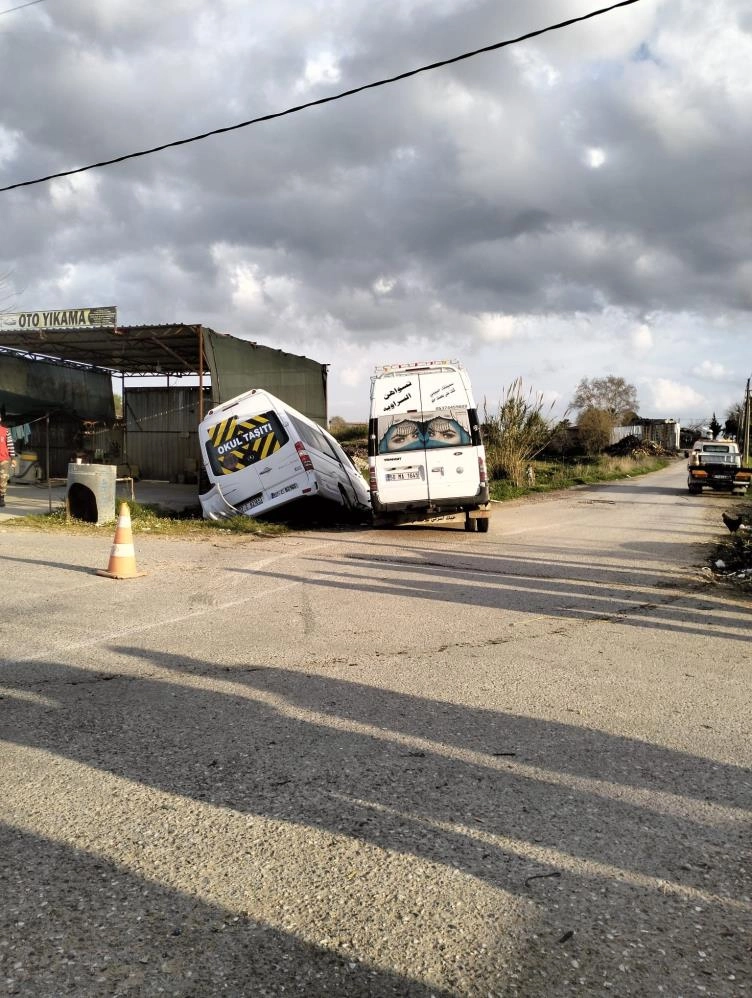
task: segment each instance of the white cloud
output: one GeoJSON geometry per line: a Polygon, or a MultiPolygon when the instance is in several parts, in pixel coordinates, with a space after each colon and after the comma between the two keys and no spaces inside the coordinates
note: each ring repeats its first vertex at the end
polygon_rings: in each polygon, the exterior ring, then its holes
{"type": "Polygon", "coordinates": [[[641,356],[647,354],[653,349],[654,343],[652,331],[648,325],[643,323],[634,329],[630,336],[633,351],[636,355],[641,356]]]}
{"type": "Polygon", "coordinates": [[[397,282],[395,278],[391,277],[380,276],[373,284],[374,293],[378,295],[388,295],[395,287],[397,282]]]}
{"type": "Polygon", "coordinates": [[[541,52],[532,47],[512,49],[511,57],[518,65],[524,78],[536,88],[547,89],[554,87],[561,80],[561,73],[551,62],[547,61],[541,52]]]}
{"type": "Polygon", "coordinates": [[[358,386],[365,381],[366,373],[361,367],[342,367],[339,375],[341,383],[349,388],[358,386]]]}
{"type": "Polygon", "coordinates": [[[699,377],[714,381],[723,381],[728,379],[729,373],[722,363],[708,360],[704,360],[698,365],[692,368],[692,373],[699,377]]]}
{"type": "Polygon", "coordinates": [[[322,83],[332,84],[338,82],[342,76],[335,56],[331,53],[326,52],[307,60],[302,78],[295,85],[295,90],[299,93],[307,91],[322,83]]]}
{"type": "Polygon", "coordinates": [[[585,152],[585,161],[588,166],[593,169],[599,169],[606,161],[606,155],[603,149],[594,147],[590,147],[585,152]]]}
{"type": "Polygon", "coordinates": [[[479,337],[483,342],[501,342],[513,339],[518,329],[518,321],[511,316],[494,313],[479,316],[475,322],[479,337]]]}
{"type": "Polygon", "coordinates": [[[652,405],[655,412],[661,414],[666,418],[676,418],[675,413],[704,412],[709,404],[707,398],[689,386],[664,378],[658,378],[646,384],[652,396],[652,405]]]}
{"type": "Polygon", "coordinates": [[[87,212],[96,210],[98,205],[98,196],[100,189],[100,178],[95,173],[87,172],[53,180],[50,184],[49,190],[51,203],[60,213],[74,213],[83,218],[87,212]]]}
{"type": "Polygon", "coordinates": [[[0,166],[11,160],[18,154],[21,133],[17,130],[12,130],[4,128],[0,123],[0,166]]]}

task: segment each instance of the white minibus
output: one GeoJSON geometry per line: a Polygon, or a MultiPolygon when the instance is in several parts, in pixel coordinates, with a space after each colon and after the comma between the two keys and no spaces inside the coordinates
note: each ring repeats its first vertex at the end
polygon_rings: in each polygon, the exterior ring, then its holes
{"type": "Polygon", "coordinates": [[[296,500],[319,498],[343,507],[351,515],[370,514],[369,490],[362,476],[340,445],[326,430],[266,390],[252,389],[210,410],[198,428],[201,453],[211,488],[199,497],[205,518],[215,519],[244,514],[256,517],[296,500]]]}
{"type": "Polygon", "coordinates": [[[468,374],[458,361],[429,361],[415,364],[395,364],[377,368],[371,380],[371,399],[368,448],[371,501],[375,524],[431,519],[443,515],[465,513],[465,530],[487,532],[489,527],[489,495],[485,456],[477,412],[468,374]]]}

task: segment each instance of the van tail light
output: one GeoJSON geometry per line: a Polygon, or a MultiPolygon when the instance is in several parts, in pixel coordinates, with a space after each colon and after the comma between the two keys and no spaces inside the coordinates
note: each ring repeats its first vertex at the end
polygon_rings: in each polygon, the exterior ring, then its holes
{"type": "Polygon", "coordinates": [[[369,470],[369,486],[371,493],[377,493],[377,481],[376,470],[373,466],[369,470]]]}
{"type": "Polygon", "coordinates": [[[479,472],[479,480],[481,485],[487,484],[487,474],[485,462],[484,457],[478,456],[479,472]]]}
{"type": "Polygon", "coordinates": [[[311,459],[302,441],[297,441],[295,444],[295,448],[297,452],[304,469],[307,471],[313,471],[314,467],[311,459]]]}

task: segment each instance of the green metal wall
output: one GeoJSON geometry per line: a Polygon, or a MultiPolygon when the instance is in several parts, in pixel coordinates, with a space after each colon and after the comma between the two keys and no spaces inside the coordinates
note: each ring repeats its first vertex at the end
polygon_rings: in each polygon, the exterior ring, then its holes
{"type": "Polygon", "coordinates": [[[62,412],[86,420],[112,422],[115,417],[111,375],[104,373],[85,370],[0,353],[0,406],[5,408],[9,421],[24,422],[50,412],[62,412]]]}
{"type": "Polygon", "coordinates": [[[321,425],[327,426],[327,366],[306,358],[204,329],[204,347],[211,372],[213,401],[215,405],[228,400],[253,388],[264,388],[321,425]]]}

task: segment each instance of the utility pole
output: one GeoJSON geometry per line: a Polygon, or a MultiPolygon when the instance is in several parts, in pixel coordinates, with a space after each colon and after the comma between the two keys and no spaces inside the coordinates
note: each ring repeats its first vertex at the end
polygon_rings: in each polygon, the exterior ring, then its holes
{"type": "Polygon", "coordinates": [[[752,409],[750,393],[750,378],[748,378],[746,384],[744,415],[743,462],[744,466],[749,466],[749,462],[750,454],[749,450],[750,446],[750,419],[752,415],[752,409]]]}

